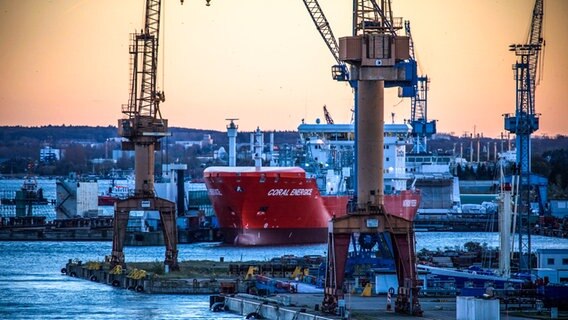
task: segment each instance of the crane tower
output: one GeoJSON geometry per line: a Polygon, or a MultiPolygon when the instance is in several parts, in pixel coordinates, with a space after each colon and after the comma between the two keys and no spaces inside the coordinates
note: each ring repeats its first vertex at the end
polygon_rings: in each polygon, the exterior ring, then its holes
{"type": "Polygon", "coordinates": [[[346,259],[352,233],[366,234],[371,233],[390,232],[393,239],[393,246],[399,286],[395,311],[417,315],[421,315],[422,311],[417,298],[418,292],[416,277],[414,238],[412,222],[413,217],[394,215],[386,211],[384,206],[383,163],[384,131],[384,89],[387,83],[392,86],[412,86],[415,80],[416,68],[410,64],[409,43],[408,37],[398,35],[397,31],[402,29],[402,19],[393,17],[389,0],[380,0],[381,5],[375,0],[355,0],[354,4],[353,27],[353,35],[339,39],[339,60],[350,65],[350,80],[357,82],[356,132],[357,164],[357,197],[351,204],[346,216],[335,218],[330,221],[328,240],[328,254],[324,298],[322,310],[335,313],[344,298],[343,285],[346,259]]]}
{"type": "MultiPolygon", "coordinates": [[[[410,90],[406,96],[411,96],[411,112],[410,123],[412,127],[413,145],[412,153],[427,153],[427,139],[436,133],[436,121],[434,120],[428,121],[427,114],[428,91],[430,80],[427,75],[423,76],[417,76],[416,82],[413,87],[402,87],[401,90],[410,90]]],[[[415,54],[414,43],[411,32],[410,21],[405,21],[405,32],[409,39],[410,52],[411,60],[417,64],[417,60],[415,54]]]]}
{"type": "MultiPolygon", "coordinates": [[[[337,81],[347,81],[353,90],[354,94],[354,102],[353,113],[356,124],[358,115],[358,83],[357,79],[351,77],[350,71],[345,61],[340,59],[340,55],[338,42],[334,35],[331,27],[318,1],[319,0],[302,0],[320,35],[326,44],[336,63],[331,69],[332,73],[332,78],[337,81]]],[[[395,72],[401,74],[401,77],[388,78],[384,79],[384,88],[399,87],[398,93],[399,97],[414,97],[416,94],[416,85],[418,80],[416,62],[412,54],[411,59],[399,60],[395,63],[394,68],[395,72]]],[[[367,13],[360,12],[354,15],[353,28],[353,37],[361,30],[357,27],[356,15],[379,14],[374,8],[379,8],[375,0],[365,5],[367,13]]],[[[355,159],[354,170],[357,171],[358,148],[355,144],[354,153],[355,159]]],[[[355,140],[357,140],[359,127],[355,126],[355,140]]],[[[382,1],[383,6],[388,6],[390,12],[390,3],[382,1]]],[[[357,187],[357,176],[354,174],[354,186],[357,187]]],[[[358,0],[353,0],[354,10],[358,4],[358,0]]]]}
{"type": "Polygon", "coordinates": [[[510,51],[514,52],[517,60],[513,66],[516,84],[516,103],[515,114],[504,114],[504,126],[507,131],[516,134],[517,173],[520,177],[519,189],[520,205],[518,210],[517,227],[519,243],[519,265],[520,271],[531,271],[530,261],[531,249],[530,229],[529,225],[530,207],[531,154],[531,134],[539,129],[539,115],[535,111],[535,90],[538,79],[537,74],[541,52],[544,42],[542,31],[544,8],[544,0],[536,0],[533,10],[529,34],[525,44],[510,44],[510,51]]]}
{"type": "Polygon", "coordinates": [[[146,0],[144,28],[137,33],[132,34],[129,49],[131,55],[130,64],[131,68],[130,87],[130,95],[127,104],[122,107],[124,118],[118,120],[118,134],[127,140],[122,143],[122,150],[135,150],[135,186],[134,193],[131,197],[117,202],[115,206],[113,244],[111,259],[111,265],[125,265],[123,248],[130,211],[159,211],[166,249],[165,258],[165,264],[172,270],[178,269],[177,233],[175,204],[168,200],[157,197],[154,188],[154,168],[155,160],[154,153],[156,149],[160,149],[160,139],[169,135],[167,120],[162,118],[160,110],[160,103],[165,101],[164,91],[157,91],[157,76],[161,7],[161,0],[146,0]]]}

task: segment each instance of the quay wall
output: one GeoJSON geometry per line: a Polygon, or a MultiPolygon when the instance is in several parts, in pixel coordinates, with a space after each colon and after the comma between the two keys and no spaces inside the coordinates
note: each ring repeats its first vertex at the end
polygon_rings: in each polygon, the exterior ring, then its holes
{"type": "Polygon", "coordinates": [[[113,286],[119,288],[154,294],[194,294],[199,295],[246,292],[250,282],[237,279],[189,279],[169,278],[166,276],[155,277],[150,274],[139,279],[133,278],[128,276],[128,271],[118,274],[112,274],[109,269],[99,268],[95,270],[79,262],[68,262],[61,272],[69,276],[113,286]]]}
{"type": "Polygon", "coordinates": [[[112,237],[113,233],[112,230],[82,229],[59,229],[55,230],[47,228],[39,228],[33,229],[31,228],[26,230],[16,229],[0,229],[0,240],[17,241],[112,241],[112,237]]]}
{"type": "Polygon", "coordinates": [[[329,320],[338,319],[340,318],[320,315],[308,312],[303,308],[297,308],[282,306],[276,303],[269,303],[268,301],[258,300],[254,296],[248,295],[239,295],[235,296],[229,296],[225,297],[225,305],[228,311],[234,312],[240,315],[246,316],[252,313],[257,313],[266,319],[295,320],[329,320]]]}

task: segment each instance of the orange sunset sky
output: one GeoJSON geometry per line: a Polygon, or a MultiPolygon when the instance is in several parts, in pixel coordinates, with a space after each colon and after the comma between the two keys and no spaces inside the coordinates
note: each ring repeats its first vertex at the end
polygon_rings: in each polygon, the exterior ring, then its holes
{"type": "MultiPolygon", "coordinates": [[[[323,119],[322,106],[326,104],[336,123],[349,121],[353,98],[349,85],[331,80],[330,67],[334,62],[300,0],[212,0],[209,8],[203,0],[186,0],[183,6],[176,0],[164,0],[165,6],[161,43],[160,86],[167,98],[161,109],[171,126],[224,130],[227,118],[236,117],[241,130],[251,131],[258,126],[266,130],[295,130],[302,119],[312,123],[317,117],[323,119]]],[[[122,105],[127,102],[129,71],[128,34],[143,26],[144,0],[0,0],[0,125],[116,125],[122,105]]],[[[496,138],[503,130],[502,114],[515,112],[515,83],[511,67],[516,58],[508,49],[509,44],[526,42],[534,0],[392,0],[394,15],[410,20],[421,70],[431,78],[429,97],[429,118],[438,120],[438,131],[459,135],[475,131],[496,138]]],[[[568,70],[568,0],[545,0],[544,35],[546,43],[543,78],[536,92],[536,109],[541,115],[541,129],[535,134],[568,134],[568,107],[566,102],[568,70]]],[[[319,0],[337,37],[351,35],[352,0],[319,0]]],[[[390,122],[392,111],[398,123],[410,116],[410,99],[402,100],[396,96],[397,89],[387,89],[385,104],[386,119],[390,122]]]]}

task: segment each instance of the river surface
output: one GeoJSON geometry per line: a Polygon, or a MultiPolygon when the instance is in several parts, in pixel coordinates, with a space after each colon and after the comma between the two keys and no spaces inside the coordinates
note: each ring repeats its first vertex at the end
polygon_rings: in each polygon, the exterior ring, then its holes
{"type": "MultiPolygon", "coordinates": [[[[241,316],[228,313],[211,313],[208,309],[210,296],[178,295],[152,295],[114,288],[110,286],[61,275],[60,270],[69,259],[78,259],[83,261],[96,260],[100,261],[111,252],[112,242],[0,242],[0,319],[200,319],[242,319],[241,316]]],[[[223,245],[217,243],[179,244],[179,261],[204,259],[217,260],[222,257],[227,261],[267,260],[289,254],[300,256],[307,255],[325,255],[327,248],[326,244],[278,247],[242,248],[223,245]]],[[[459,247],[469,241],[485,243],[490,247],[498,247],[498,234],[493,233],[416,232],[416,251],[424,248],[431,250],[459,247]]],[[[161,247],[125,247],[126,261],[163,261],[165,248],[161,247]]],[[[559,239],[540,236],[532,236],[532,250],[548,248],[568,248],[568,239],[559,239]]],[[[44,193],[48,199],[55,199],[55,180],[38,180],[39,186],[44,188],[44,193]]],[[[15,190],[21,186],[22,180],[2,180],[0,184],[0,188],[15,190]]]]}
{"type": "MultiPolygon", "coordinates": [[[[84,261],[101,260],[112,251],[112,242],[16,242],[6,241],[0,243],[0,319],[194,319],[242,319],[242,317],[229,313],[211,313],[208,309],[209,296],[179,295],[154,295],[138,293],[101,284],[61,275],[60,270],[70,258],[84,261]]],[[[179,261],[206,259],[218,260],[221,256],[227,261],[266,260],[287,254],[304,255],[324,255],[327,248],[325,244],[281,247],[242,248],[222,245],[217,243],[200,243],[179,245],[179,261]]],[[[468,241],[478,241],[495,247],[498,239],[496,233],[450,233],[418,232],[417,237],[417,250],[424,248],[432,249],[459,246],[468,241]]],[[[164,247],[125,247],[126,261],[163,261],[164,247]]],[[[533,248],[568,248],[568,240],[534,236],[533,241],[533,248]]]]}

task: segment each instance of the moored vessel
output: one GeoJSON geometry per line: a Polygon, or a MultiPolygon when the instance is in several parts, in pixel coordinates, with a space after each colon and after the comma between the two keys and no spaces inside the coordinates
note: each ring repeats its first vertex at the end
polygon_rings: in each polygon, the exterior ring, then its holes
{"type": "Polygon", "coordinates": [[[112,206],[118,201],[127,198],[131,192],[129,187],[125,185],[116,185],[113,180],[107,192],[103,194],[98,195],[98,206],[112,206]]]}
{"type": "MultiPolygon", "coordinates": [[[[353,144],[353,126],[348,124],[303,124],[299,128],[301,145],[292,159],[281,153],[278,162],[271,157],[272,163],[288,164],[292,163],[299,166],[262,167],[262,138],[258,138],[258,128],[254,142],[255,166],[240,167],[232,166],[205,168],[204,178],[208,193],[226,243],[238,245],[278,245],[289,244],[322,243],[327,241],[328,221],[334,216],[338,217],[347,214],[347,205],[353,194],[352,172],[354,159],[353,144]]],[[[390,214],[412,221],[417,211],[420,201],[419,191],[406,189],[407,176],[404,169],[405,147],[410,130],[408,125],[385,125],[386,139],[389,148],[385,148],[385,162],[389,171],[385,174],[386,195],[384,199],[386,211],[390,214]]]]}

